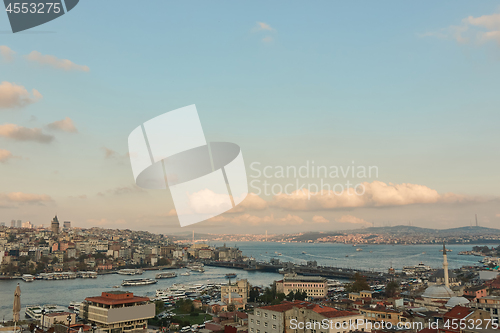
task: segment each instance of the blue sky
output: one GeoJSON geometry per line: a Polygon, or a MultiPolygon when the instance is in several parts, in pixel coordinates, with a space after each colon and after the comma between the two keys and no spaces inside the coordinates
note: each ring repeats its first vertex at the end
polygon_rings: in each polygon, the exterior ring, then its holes
{"type": "MultiPolygon", "coordinates": [[[[11,34],[6,14],[0,14],[1,44],[16,52],[13,62],[0,61],[0,80],[38,90],[44,98],[24,108],[7,108],[0,110],[1,124],[43,128],[47,124],[69,117],[79,133],[57,133],[50,144],[0,139],[0,147],[19,157],[0,164],[4,194],[15,192],[46,194],[54,200],[49,203],[33,204],[10,202],[0,212],[0,222],[18,218],[45,224],[55,211],[83,227],[98,223],[104,226],[120,225],[135,228],[160,225],[165,221],[145,221],[146,212],[160,215],[172,207],[167,193],[138,191],[118,196],[111,194],[117,188],[132,187],[133,180],[126,156],[128,135],[138,124],[167,111],[196,103],[207,138],[239,143],[248,166],[253,161],[271,165],[303,165],[307,159],[326,165],[348,165],[354,160],[359,165],[378,165],[380,182],[420,184],[438,192],[491,199],[498,196],[499,104],[500,39],[480,40],[479,33],[497,30],[494,15],[500,13],[497,1],[446,1],[434,3],[388,1],[359,3],[322,1],[313,4],[298,2],[169,2],[156,0],[146,2],[85,0],[61,18],[22,33],[11,34]],[[32,50],[89,67],[90,71],[67,71],[24,59],[32,50]],[[464,22],[467,17],[492,16],[493,27],[464,22]],[[467,42],[457,40],[454,27],[466,27],[467,42]],[[132,202],[141,202],[125,214],[119,208],[132,202]],[[106,159],[103,146],[117,153],[106,159]]],[[[370,221],[400,221],[417,220],[423,226],[435,225],[436,211],[448,220],[463,224],[461,217],[478,212],[486,225],[493,226],[499,221],[494,201],[480,205],[474,200],[466,208],[440,204],[379,208],[361,208],[346,213],[333,209],[298,213],[307,223],[314,214],[325,216],[333,223],[314,227],[336,229],[348,226],[334,223],[346,214],[370,221]]],[[[291,212],[274,208],[247,214],[285,216],[291,212]]],[[[167,217],[168,230],[176,230],[176,220],[167,217]]],[[[161,228],[151,227],[153,231],[166,232],[161,228]]],[[[293,227],[305,229],[305,222],[293,227]]]]}

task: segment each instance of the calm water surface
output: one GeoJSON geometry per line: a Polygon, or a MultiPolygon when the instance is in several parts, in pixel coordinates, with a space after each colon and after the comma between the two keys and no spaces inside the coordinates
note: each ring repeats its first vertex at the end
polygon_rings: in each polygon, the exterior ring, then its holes
{"type": "MultiPolygon", "coordinates": [[[[227,242],[227,246],[238,246],[244,255],[253,257],[260,261],[268,261],[272,258],[278,258],[282,261],[289,261],[299,264],[311,260],[316,260],[319,265],[364,269],[378,271],[385,271],[391,266],[399,270],[404,266],[417,264],[421,262],[436,268],[441,267],[442,263],[442,245],[372,245],[354,247],[352,245],[336,244],[278,243],[252,242],[231,243],[227,242]],[[357,247],[361,247],[364,251],[356,251],[357,247]]],[[[24,282],[18,280],[0,281],[0,319],[10,320],[12,316],[12,307],[14,291],[18,282],[21,286],[22,319],[24,317],[24,306],[34,304],[54,304],[66,306],[72,301],[81,301],[86,297],[100,295],[102,291],[111,290],[113,286],[120,285],[124,278],[133,278],[115,274],[100,276],[96,279],[83,279],[24,282]]],[[[222,282],[226,281],[225,274],[236,271],[238,278],[247,278],[252,285],[260,285],[265,286],[280,278],[281,274],[258,272],[251,272],[212,267],[206,267],[206,273],[193,273],[189,276],[179,276],[185,270],[177,270],[178,277],[170,279],[163,279],[154,285],[126,288],[138,295],[155,296],[155,290],[168,287],[175,283],[197,283],[222,282]]],[[[471,250],[472,245],[449,245],[453,252],[447,254],[450,268],[457,268],[467,265],[476,265],[481,257],[469,256],[459,256],[458,252],[464,250],[471,250]]],[[[157,271],[145,271],[141,278],[153,278],[157,271]]],[[[223,245],[221,243],[210,245],[223,245]]]]}

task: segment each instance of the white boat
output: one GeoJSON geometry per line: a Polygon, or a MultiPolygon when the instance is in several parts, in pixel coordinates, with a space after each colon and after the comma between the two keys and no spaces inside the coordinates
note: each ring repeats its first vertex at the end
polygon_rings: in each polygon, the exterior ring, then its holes
{"type": "Polygon", "coordinates": [[[140,269],[122,269],[117,272],[117,273],[123,275],[142,275],[143,271],[140,269]]]}
{"type": "Polygon", "coordinates": [[[30,282],[34,281],[35,277],[33,275],[29,274],[24,274],[22,277],[23,281],[28,282],[30,282]]]}
{"type": "Polygon", "coordinates": [[[190,273],[187,271],[180,274],[182,276],[190,276],[190,273]]]}
{"type": "Polygon", "coordinates": [[[80,302],[73,301],[69,303],[68,308],[68,309],[72,310],[79,311],[80,307],[82,303],[80,302]]]}
{"type": "Polygon", "coordinates": [[[129,279],[127,280],[123,280],[122,285],[123,286],[140,286],[145,285],[156,284],[158,281],[154,279],[129,279]]]}
{"type": "Polygon", "coordinates": [[[359,251],[357,252],[362,251],[364,250],[361,248],[357,248],[356,251],[359,251]]]}
{"type": "Polygon", "coordinates": [[[163,272],[161,273],[157,273],[155,276],[156,279],[170,278],[174,278],[178,276],[177,275],[175,272],[163,272]]]}

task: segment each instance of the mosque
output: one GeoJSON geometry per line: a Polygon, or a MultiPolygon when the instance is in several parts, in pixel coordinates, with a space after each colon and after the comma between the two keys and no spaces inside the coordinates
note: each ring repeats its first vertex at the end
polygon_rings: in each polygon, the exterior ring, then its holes
{"type": "Polygon", "coordinates": [[[457,295],[462,293],[453,291],[450,287],[450,282],[455,286],[461,285],[460,284],[455,274],[450,277],[448,266],[447,255],[445,244],[443,242],[443,269],[438,271],[430,277],[430,282],[428,287],[422,295],[420,300],[416,301],[421,305],[432,311],[446,311],[457,305],[467,306],[469,302],[466,298],[457,295]]]}

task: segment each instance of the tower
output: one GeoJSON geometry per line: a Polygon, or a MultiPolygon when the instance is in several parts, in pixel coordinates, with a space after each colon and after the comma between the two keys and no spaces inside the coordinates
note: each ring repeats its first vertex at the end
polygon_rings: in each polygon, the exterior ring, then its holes
{"type": "Polygon", "coordinates": [[[443,243],[443,268],[444,274],[445,286],[449,288],[449,275],[448,268],[447,255],[444,241],[443,243]]]}
{"type": "Polygon", "coordinates": [[[51,230],[53,234],[58,234],[59,232],[59,222],[57,216],[58,215],[56,215],[51,222],[51,230]]]}

